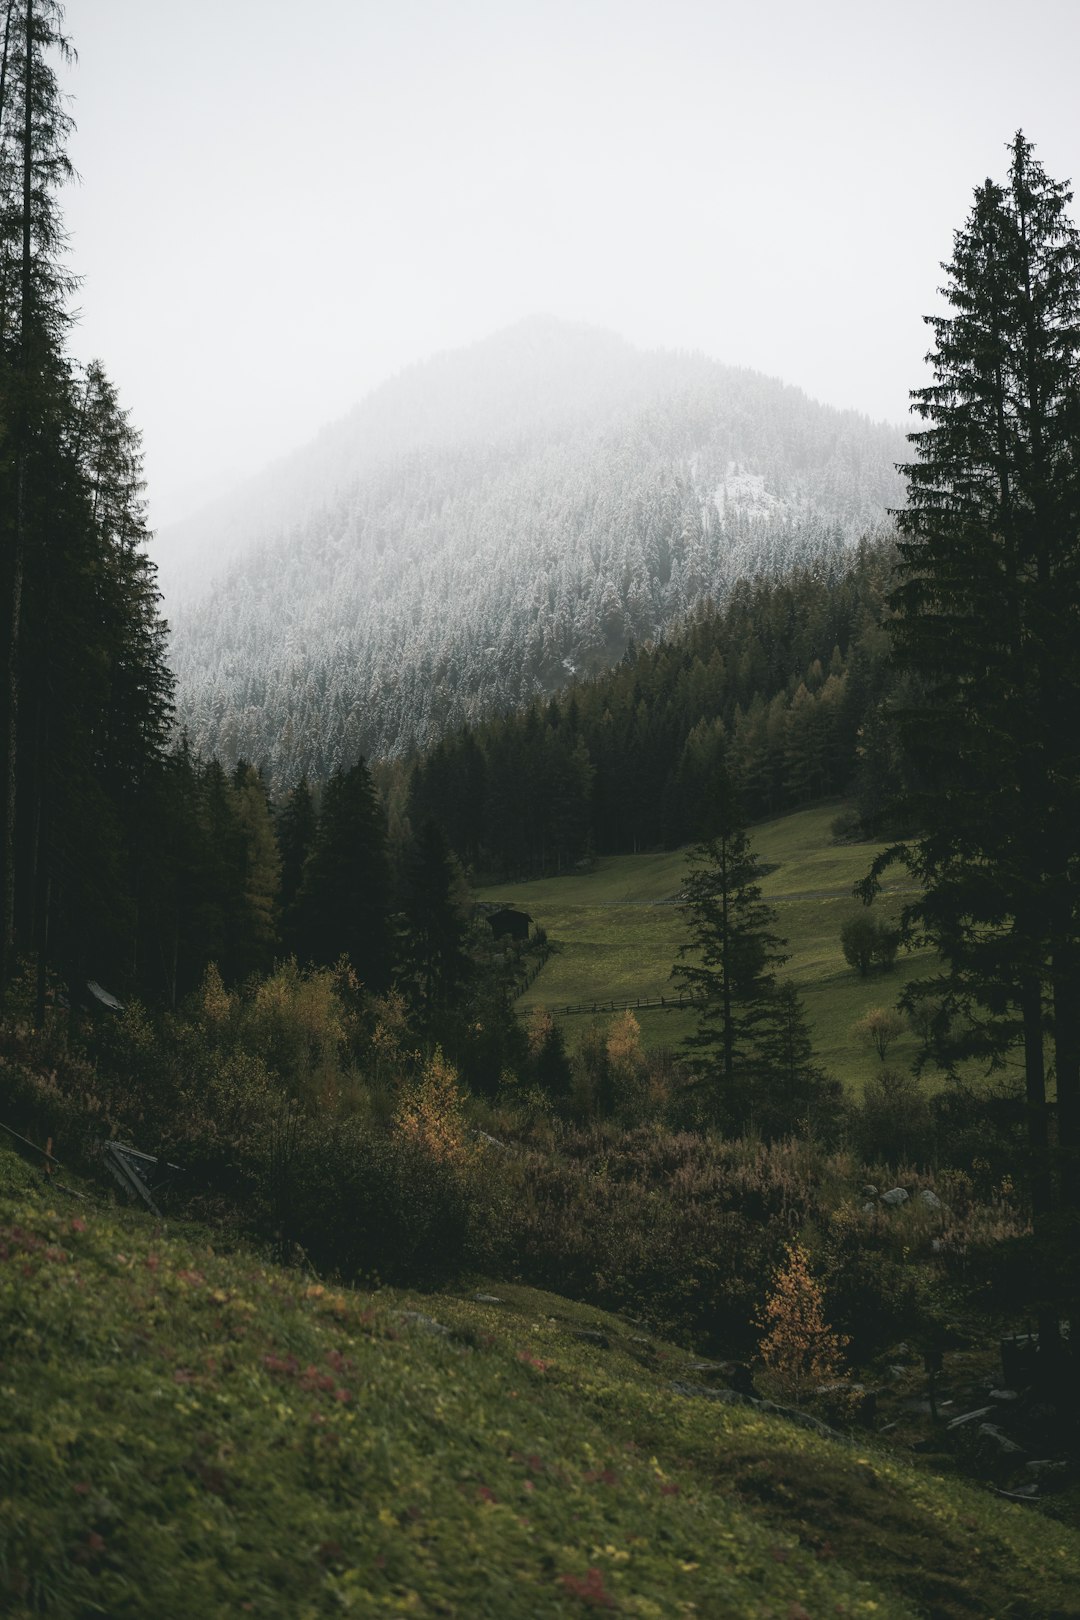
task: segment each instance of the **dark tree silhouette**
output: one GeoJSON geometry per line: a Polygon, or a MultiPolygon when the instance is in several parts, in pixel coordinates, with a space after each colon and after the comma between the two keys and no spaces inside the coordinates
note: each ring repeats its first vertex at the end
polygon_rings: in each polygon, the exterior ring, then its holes
{"type": "Polygon", "coordinates": [[[378,993],[388,986],[391,970],[389,928],[390,877],[383,816],[364,760],[347,770],[338,769],[325,785],[317,830],[297,904],[302,955],[320,964],[331,965],[344,954],[367,989],[378,993]]]}
{"type": "Polygon", "coordinates": [[[914,695],[897,713],[912,785],[903,815],[923,836],[897,850],[926,887],[911,914],[947,958],[953,998],[972,1007],[1001,1044],[1022,1046],[1035,1206],[1044,1217],[1058,1198],[1075,1209],[1080,1202],[1080,958],[1077,868],[1080,851],[1080,775],[1077,771],[1076,716],[1080,707],[1080,546],[1080,235],[1066,213],[1072,192],[1048,177],[1023,134],[1016,134],[1007,182],[982,184],[945,270],[949,314],[931,317],[933,381],[912,395],[924,425],[910,437],[917,457],[906,469],[909,506],[897,516],[901,534],[891,633],[895,657],[914,695]],[[1057,1099],[1057,1174],[1049,1155],[1046,1054],[1053,1053],[1057,1099]]]}
{"type": "Polygon", "coordinates": [[[701,1058],[711,1114],[727,1125],[742,1129],[752,1121],[759,1091],[765,1083],[764,1044],[775,995],[775,968],[786,960],[771,908],[762,901],[755,861],[746,833],[730,812],[720,808],[715,834],[692,850],[682,909],[689,933],[672,976],[703,1003],[698,1029],[685,1039],[688,1050],[701,1058]]]}

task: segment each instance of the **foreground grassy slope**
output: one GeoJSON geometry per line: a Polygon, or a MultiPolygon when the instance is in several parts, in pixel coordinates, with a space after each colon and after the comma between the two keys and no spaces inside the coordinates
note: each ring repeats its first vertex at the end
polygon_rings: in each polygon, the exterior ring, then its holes
{"type": "Polygon", "coordinates": [[[204,1232],[176,1230],[42,1188],[0,1148],[0,1611],[10,1615],[155,1617],[410,1614],[528,1620],[603,1610],[637,1616],[811,1617],[1066,1616],[1080,1615],[1080,1537],[979,1491],[915,1472],[881,1452],[820,1437],[780,1419],[675,1393],[672,1382],[695,1378],[685,1355],[616,1320],[534,1291],[498,1285],[489,1297],[353,1292],[212,1244],[204,1232]]]}
{"type": "MultiPolygon", "coordinates": [[[[685,877],[686,850],[666,853],[602,858],[591,873],[483,889],[479,898],[522,906],[543,926],[558,949],[519,1004],[551,1006],[671,996],[670,972],[686,930],[675,901],[685,877]]],[[[924,952],[901,957],[892,973],[862,979],[845,963],[838,940],[842,923],[855,909],[851,888],[865,873],[880,846],[866,843],[837,845],[828,830],[840,807],[831,804],[788,815],[751,829],[751,841],[763,865],[772,868],[762,882],[762,893],[776,909],[780,932],[788,941],[790,960],[783,971],[803,993],[819,1059],[849,1086],[859,1087],[875,1059],[851,1037],[851,1026],[875,1005],[891,1005],[905,982],[927,972],[930,960],[924,952]]],[[[647,1046],[674,1045],[696,1025],[693,1013],[643,1007],[638,1013],[647,1046]]],[[[880,916],[894,917],[900,910],[902,881],[896,878],[878,903],[880,916]]],[[[904,1034],[889,1055],[904,1066],[918,1051],[915,1036],[904,1034]]],[[[576,1013],[565,1020],[567,1037],[573,1044],[585,1028],[589,1018],[576,1013]]]]}

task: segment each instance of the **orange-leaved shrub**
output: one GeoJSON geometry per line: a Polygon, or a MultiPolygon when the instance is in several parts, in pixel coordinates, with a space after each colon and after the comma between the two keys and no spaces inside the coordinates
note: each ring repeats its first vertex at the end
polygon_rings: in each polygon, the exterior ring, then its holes
{"type": "Polygon", "coordinates": [[[808,1251],[799,1242],[791,1242],[784,1246],[784,1257],[773,1273],[771,1287],[757,1324],[762,1331],[758,1352],[774,1384],[783,1395],[798,1402],[815,1386],[840,1379],[844,1370],[843,1352],[849,1341],[827,1324],[822,1286],[812,1273],[808,1251]]]}

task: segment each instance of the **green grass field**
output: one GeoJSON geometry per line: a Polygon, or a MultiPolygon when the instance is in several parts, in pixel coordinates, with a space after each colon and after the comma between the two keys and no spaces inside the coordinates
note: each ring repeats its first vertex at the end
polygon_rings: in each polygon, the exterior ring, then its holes
{"type": "Polygon", "coordinates": [[[687,1353],[623,1321],[544,1293],[501,1283],[424,1296],[336,1287],[217,1240],[213,1233],[110,1209],[97,1189],[78,1202],[0,1147],[0,1612],[12,1619],[186,1620],[251,1614],[269,1620],[406,1614],[464,1620],[537,1620],[606,1611],[653,1620],[679,1616],[804,1620],[833,1615],[884,1620],[1076,1617],[1080,1612],[1080,1538],[1073,1530],[964,1484],[915,1469],[868,1438],[834,1441],[755,1410],[710,1402],[687,1353]]]}
{"type": "MultiPolygon", "coordinates": [[[[842,922],[859,907],[851,892],[881,846],[866,843],[838,845],[828,829],[842,807],[834,803],[781,817],[750,829],[751,842],[763,865],[775,868],[762,880],[763,895],[776,909],[780,934],[787,939],[790,959],[782,971],[803,994],[819,1060],[849,1087],[859,1088],[879,1060],[851,1036],[851,1026],[874,1006],[892,1005],[906,981],[930,972],[933,959],[926,952],[900,956],[894,971],[862,979],[845,963],[838,940],[842,922]]],[[[520,906],[545,928],[556,952],[518,1004],[522,1010],[539,1003],[550,1007],[672,996],[671,972],[686,929],[676,904],[685,873],[686,850],[667,853],[601,858],[592,873],[483,888],[477,898],[520,906]]],[[[696,1023],[694,1012],[655,1007],[637,1010],[646,1046],[676,1046],[696,1023]]],[[[898,916],[905,879],[896,877],[877,903],[881,916],[898,916]]],[[[889,1051],[889,1061],[906,1066],[918,1053],[917,1037],[906,1032],[889,1051]]],[[[574,1045],[590,1020],[587,1014],[562,1015],[568,1041],[574,1045]]]]}

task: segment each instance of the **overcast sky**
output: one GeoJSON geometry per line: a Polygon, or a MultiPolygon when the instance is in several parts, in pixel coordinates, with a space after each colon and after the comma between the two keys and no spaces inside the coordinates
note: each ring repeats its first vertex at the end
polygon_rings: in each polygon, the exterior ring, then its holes
{"type": "Polygon", "coordinates": [[[82,180],[64,203],[82,314],[75,352],[102,357],[144,434],[153,521],[162,525],[307,439],[400,366],[541,311],[604,325],[643,345],[693,348],[785,378],[823,400],[900,421],[928,343],[920,316],[934,306],[939,269],[981,179],[1005,175],[1005,142],[1022,126],[1054,178],[1080,177],[1079,0],[770,0],[322,0],[317,7],[267,0],[68,0],[66,21],[80,60],[66,76],[78,129],[71,150],[82,180]]]}

